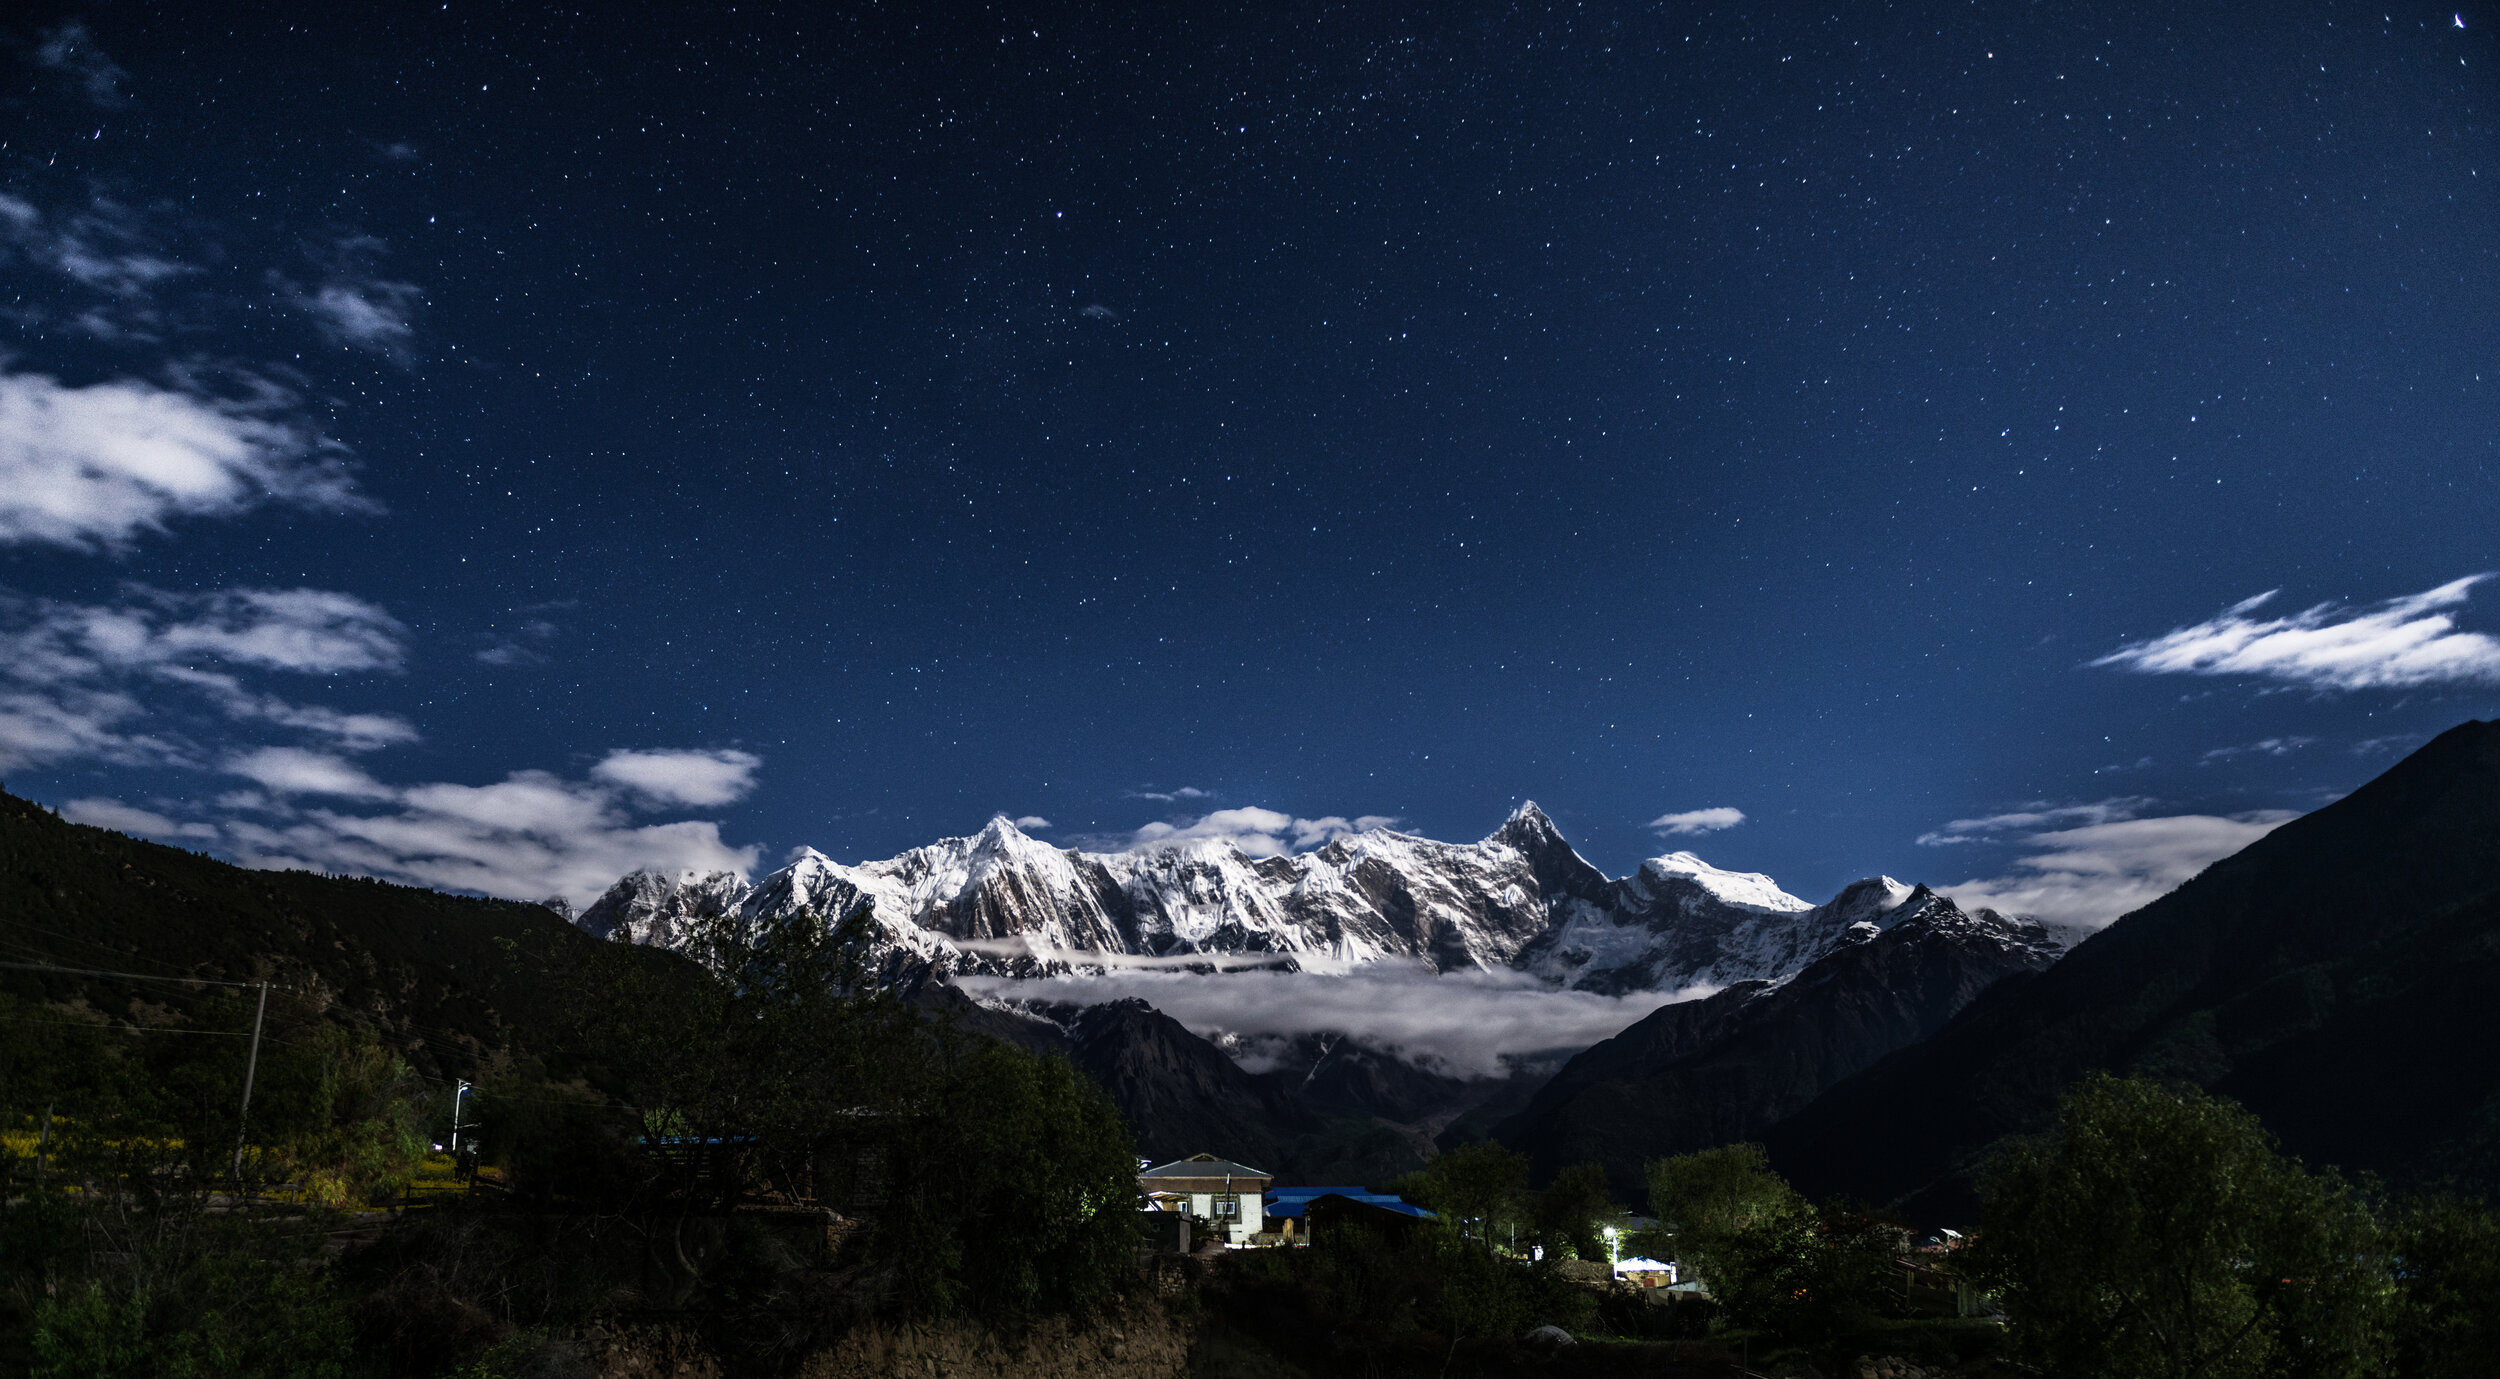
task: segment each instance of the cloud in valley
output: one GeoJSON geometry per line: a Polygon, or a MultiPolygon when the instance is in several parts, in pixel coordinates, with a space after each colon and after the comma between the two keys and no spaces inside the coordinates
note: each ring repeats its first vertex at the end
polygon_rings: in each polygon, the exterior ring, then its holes
{"type": "Polygon", "coordinates": [[[2255,616],[2277,590],[2242,601],[2209,620],[2126,646],[2091,663],[2156,674],[2241,675],[2324,689],[2410,688],[2444,684],[2500,684],[2500,642],[2484,634],[2458,631],[2452,611],[2468,602],[2474,587],[2490,576],[2477,574],[2416,594],[2358,607],[2325,602],[2278,619],[2255,616]]]}
{"type": "Polygon", "coordinates": [[[2135,810],[2150,801],[2121,799],[2090,804],[1957,821],[1918,840],[1931,846],[1994,840],[2016,843],[2028,851],[2004,875],[1937,887],[1966,908],[1988,907],[2010,914],[2028,915],[2071,933],[2095,930],[2171,891],[2215,862],[2248,846],[2299,814],[2275,809],[2228,816],[2195,814],[2135,818],[2135,810]]]}
{"type": "Polygon", "coordinates": [[[1142,998],[1202,1036],[1229,1034],[1248,1040],[1335,1031],[1378,1048],[1403,1051],[1460,1076],[1497,1076],[1506,1071],[1503,1059],[1585,1046],[1615,1034],[1660,1006],[1708,993],[1704,990],[1610,996],[1554,988],[1520,973],[1463,971],[1437,976],[1425,969],[1383,963],[1342,975],[1269,971],[1231,972],[1217,979],[1182,971],[1121,971],[1102,976],[1025,980],[966,978],[963,985],[986,998],[1089,1004],[1131,997],[1142,998]]]}
{"type": "Polygon", "coordinates": [[[1714,807],[1678,813],[1669,813],[1652,820],[1645,826],[1665,836],[1696,836],[1731,828],[1744,822],[1746,817],[1742,810],[1731,807],[1714,807]]]}

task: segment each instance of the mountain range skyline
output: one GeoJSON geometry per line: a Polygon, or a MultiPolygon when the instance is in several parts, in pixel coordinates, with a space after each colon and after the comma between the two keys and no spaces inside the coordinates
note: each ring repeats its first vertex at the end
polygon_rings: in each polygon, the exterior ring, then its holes
{"type": "Polygon", "coordinates": [[[1106,854],[1204,838],[1279,857],[1386,828],[1470,838],[1532,796],[1609,876],[1685,848],[1816,896],[1879,872],[2071,928],[2103,924],[2354,787],[2455,721],[2500,713],[2495,460],[2494,49],[2479,13],[2066,14],[1993,6],[1727,15],[1227,9],[1200,15],[658,15],[628,31],[434,7],[149,9],[45,5],[5,29],[13,129],[0,168],[0,761],[10,788],[80,819],[237,859],[582,905],[632,869],[767,871],[801,847],[883,858],[1008,817],[1031,836],[1106,854]]]}

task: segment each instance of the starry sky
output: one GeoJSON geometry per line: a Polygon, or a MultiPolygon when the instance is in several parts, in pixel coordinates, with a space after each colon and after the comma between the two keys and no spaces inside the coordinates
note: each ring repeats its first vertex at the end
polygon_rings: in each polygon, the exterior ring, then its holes
{"type": "Polygon", "coordinates": [[[83,818],[235,858],[581,902],[631,865],[769,868],[802,843],[853,862],[1010,817],[1064,845],[1208,835],[1290,850],[1371,821],[1472,840],[1531,797],[1604,869],[1685,847],[1814,899],[1877,871],[2089,925],[2365,780],[2445,726],[2499,712],[2500,324],[2500,11],[2327,4],[2122,7],[1981,2],[1872,6],[941,6],[90,5],[41,11],[0,36],[0,764],[9,788],[83,818]]]}

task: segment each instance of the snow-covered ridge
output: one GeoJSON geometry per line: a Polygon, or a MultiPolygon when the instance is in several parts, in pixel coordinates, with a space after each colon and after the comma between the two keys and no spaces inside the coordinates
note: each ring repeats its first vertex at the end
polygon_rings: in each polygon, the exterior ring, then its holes
{"type": "Polygon", "coordinates": [[[1246,967],[1341,972],[1380,962],[1417,963],[1435,972],[1519,970],[1560,986],[1610,993],[1780,978],[1804,968],[1862,922],[1886,928],[1911,889],[1884,877],[1857,882],[1820,907],[1788,894],[1763,874],[1723,871],[1684,851],[1649,860],[1630,877],[1609,879],[1579,856],[1532,802],[1479,843],[1450,844],[1382,828],[1340,838],[1308,854],[1254,859],[1224,841],[1198,840],[1114,855],[1055,848],[997,817],[977,835],[940,840],[889,859],[845,865],[810,849],[751,886],[730,873],[625,876],[577,920],[585,929],[667,946],[682,941],[687,919],[702,913],[845,916],[867,903],[879,963],[952,975],[1031,977],[1170,966],[1210,971],[1246,967]]]}

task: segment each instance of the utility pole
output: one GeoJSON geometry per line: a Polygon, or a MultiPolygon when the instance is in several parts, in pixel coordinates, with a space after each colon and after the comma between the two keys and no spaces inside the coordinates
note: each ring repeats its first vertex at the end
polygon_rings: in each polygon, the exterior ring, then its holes
{"type": "Polygon", "coordinates": [[[241,1183],[241,1164],[244,1151],[250,1103],[256,1072],[257,1057],[265,1014],[269,984],[265,980],[259,983],[259,998],[254,1023],[238,1121],[238,1131],[232,1166],[232,1174],[238,1189],[238,1202],[241,1183]]]}

